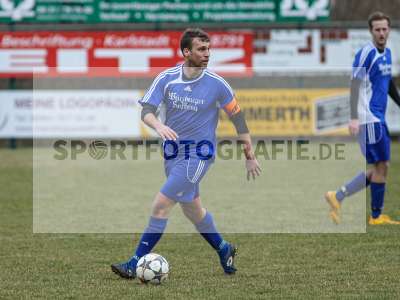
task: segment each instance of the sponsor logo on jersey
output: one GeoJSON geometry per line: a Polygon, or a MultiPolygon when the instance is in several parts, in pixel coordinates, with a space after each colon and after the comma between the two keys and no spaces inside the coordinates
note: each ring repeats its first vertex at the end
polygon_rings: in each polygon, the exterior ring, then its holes
{"type": "Polygon", "coordinates": [[[382,64],[382,63],[378,65],[379,69],[384,76],[392,74],[391,73],[391,66],[392,68],[391,64],[382,64]]]}
{"type": "Polygon", "coordinates": [[[171,100],[173,108],[178,109],[185,110],[189,110],[197,112],[198,110],[198,105],[203,105],[206,101],[203,99],[194,98],[186,96],[181,96],[179,95],[175,92],[169,92],[168,95],[168,99],[171,100]]]}

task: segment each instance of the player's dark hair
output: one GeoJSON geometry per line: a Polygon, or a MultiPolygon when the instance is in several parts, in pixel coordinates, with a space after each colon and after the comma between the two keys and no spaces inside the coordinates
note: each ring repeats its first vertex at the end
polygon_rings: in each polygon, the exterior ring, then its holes
{"type": "Polygon", "coordinates": [[[376,11],[369,16],[368,21],[369,29],[372,30],[374,21],[387,20],[389,26],[389,28],[391,24],[391,20],[390,17],[382,12],[378,11],[376,11]]]}
{"type": "Polygon", "coordinates": [[[183,54],[183,52],[184,48],[188,48],[190,51],[192,48],[192,42],[194,38],[199,38],[201,41],[205,42],[209,42],[210,40],[209,36],[206,32],[199,28],[187,28],[183,33],[181,37],[180,44],[180,48],[183,54]]]}

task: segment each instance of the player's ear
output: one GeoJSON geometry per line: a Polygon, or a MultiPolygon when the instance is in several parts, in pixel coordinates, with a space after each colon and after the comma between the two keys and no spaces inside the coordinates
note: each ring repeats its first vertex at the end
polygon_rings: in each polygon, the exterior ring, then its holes
{"type": "Polygon", "coordinates": [[[183,51],[183,56],[186,57],[190,55],[191,50],[188,48],[184,48],[183,51]]]}

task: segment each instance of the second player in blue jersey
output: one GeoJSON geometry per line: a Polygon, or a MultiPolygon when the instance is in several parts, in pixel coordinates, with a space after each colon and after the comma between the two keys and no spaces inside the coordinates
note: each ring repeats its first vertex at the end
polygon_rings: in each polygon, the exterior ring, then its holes
{"type": "Polygon", "coordinates": [[[384,205],[385,186],[390,158],[390,137],[385,118],[388,94],[400,107],[400,97],[391,75],[392,62],[391,51],[386,45],[390,30],[390,17],[380,12],[375,12],[370,17],[368,22],[372,40],[358,51],[354,59],[352,76],[350,101],[351,107],[351,119],[349,125],[350,133],[358,137],[362,152],[371,168],[366,171],[360,173],[336,191],[330,191],[326,193],[325,197],[331,208],[330,216],[334,222],[339,223],[340,219],[339,213],[342,202],[346,198],[368,186],[371,190],[371,215],[369,219],[369,225],[392,224],[400,224],[399,222],[382,213],[384,205]]]}

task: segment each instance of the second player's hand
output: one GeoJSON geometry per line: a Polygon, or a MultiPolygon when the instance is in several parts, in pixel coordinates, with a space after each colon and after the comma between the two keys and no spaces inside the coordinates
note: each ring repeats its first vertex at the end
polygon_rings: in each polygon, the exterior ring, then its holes
{"type": "Polygon", "coordinates": [[[350,132],[350,134],[354,135],[354,136],[358,135],[359,131],[359,121],[356,119],[352,119],[349,123],[348,127],[350,132]]]}
{"type": "Polygon", "coordinates": [[[159,124],[155,129],[158,134],[164,141],[167,140],[173,140],[175,141],[178,137],[177,133],[169,127],[163,124],[159,124]]]}
{"type": "Polygon", "coordinates": [[[261,172],[261,169],[259,163],[256,158],[252,158],[254,159],[247,159],[245,165],[246,163],[247,175],[247,180],[250,180],[250,177],[252,177],[254,181],[256,177],[256,176],[260,176],[261,172]]]}

